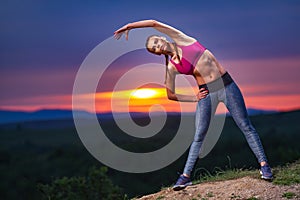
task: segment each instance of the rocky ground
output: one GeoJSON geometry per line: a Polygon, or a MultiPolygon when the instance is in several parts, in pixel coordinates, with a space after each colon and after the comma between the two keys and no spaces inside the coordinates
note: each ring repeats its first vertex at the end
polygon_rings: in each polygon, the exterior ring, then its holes
{"type": "Polygon", "coordinates": [[[167,188],[157,193],[149,195],[144,196],[137,199],[142,200],[221,200],[264,200],[268,199],[272,200],[289,199],[296,199],[300,200],[300,184],[289,186],[274,185],[273,183],[262,180],[256,178],[248,177],[244,177],[238,179],[222,181],[214,182],[203,183],[187,187],[187,188],[181,191],[174,192],[171,188],[167,188]]]}

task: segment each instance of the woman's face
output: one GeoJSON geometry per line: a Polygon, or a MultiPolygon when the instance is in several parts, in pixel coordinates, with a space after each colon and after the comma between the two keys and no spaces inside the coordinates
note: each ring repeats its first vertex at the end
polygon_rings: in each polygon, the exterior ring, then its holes
{"type": "Polygon", "coordinates": [[[149,39],[147,47],[150,52],[158,55],[165,54],[169,54],[170,52],[170,46],[168,42],[165,37],[154,36],[149,39]]]}

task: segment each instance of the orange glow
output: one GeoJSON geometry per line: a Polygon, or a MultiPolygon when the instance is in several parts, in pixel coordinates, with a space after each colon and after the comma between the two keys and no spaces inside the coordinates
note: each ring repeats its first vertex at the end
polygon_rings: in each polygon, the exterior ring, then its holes
{"type": "MultiPolygon", "coordinates": [[[[242,60],[221,60],[222,64],[230,73],[239,86],[244,96],[246,107],[259,109],[285,111],[300,109],[299,69],[300,57],[296,57],[285,57],[242,60]]],[[[26,94],[14,95],[10,99],[4,94],[0,101],[0,109],[4,110],[25,111],[33,111],[43,109],[72,109],[72,101],[71,84],[74,80],[75,72],[65,71],[60,69],[55,75],[55,81],[53,81],[53,72],[46,74],[44,70],[37,71],[33,74],[18,71],[13,72],[16,74],[22,74],[17,81],[10,82],[11,79],[9,75],[2,77],[4,83],[13,83],[12,86],[19,88],[31,88],[33,94],[26,94]],[[61,92],[70,92],[66,94],[47,95],[47,90],[62,86],[67,85],[68,90],[58,90],[61,92]],[[42,83],[37,85],[37,82],[42,83]]],[[[168,100],[166,96],[165,88],[154,85],[143,86],[155,92],[154,96],[133,95],[134,90],[112,91],[90,94],[83,94],[79,96],[80,104],[76,109],[92,112],[92,107],[96,107],[96,112],[111,112],[112,108],[117,112],[125,112],[129,111],[136,112],[149,112],[149,108],[153,111],[161,111],[163,109],[168,112],[181,112],[180,106],[185,106],[184,112],[195,112],[196,107],[196,103],[180,103],[168,100]],[[90,105],[91,101],[86,100],[91,100],[96,103],[90,105]]],[[[188,79],[192,86],[195,82],[193,76],[178,76],[176,79],[176,93],[192,95],[193,90],[197,92],[197,88],[185,88],[186,84],[181,79],[188,79]]],[[[163,77],[164,72],[163,68],[157,67],[149,67],[142,72],[143,75],[152,76],[156,76],[160,73],[163,77]]],[[[124,88],[135,88],[134,80],[124,83],[124,88]]],[[[17,93],[18,89],[14,91],[7,88],[8,96],[12,93],[17,93]]],[[[120,72],[115,71],[109,76],[113,77],[120,72]]],[[[220,110],[226,110],[224,107],[220,110]]]]}
{"type": "MultiPolygon", "coordinates": [[[[166,95],[165,88],[147,88],[156,92],[154,96],[146,98],[138,98],[133,95],[135,90],[129,90],[110,92],[104,92],[93,94],[83,94],[79,96],[81,104],[78,109],[92,112],[91,105],[88,105],[86,99],[95,98],[95,104],[96,112],[102,113],[107,112],[111,112],[113,107],[113,112],[147,112],[152,111],[181,112],[181,106],[184,106],[184,112],[195,112],[196,107],[196,103],[179,103],[168,99],[166,95]]],[[[269,110],[286,111],[300,109],[300,94],[292,94],[288,95],[280,94],[268,94],[269,88],[271,87],[267,86],[241,86],[241,89],[244,95],[245,102],[247,107],[252,108],[269,110]]],[[[64,95],[60,96],[47,96],[23,99],[21,105],[18,101],[14,102],[10,101],[9,103],[13,103],[15,105],[9,105],[1,104],[0,109],[6,110],[27,111],[33,111],[41,109],[72,109],[72,96],[68,95],[64,95]]],[[[187,92],[187,88],[178,88],[176,91],[180,94],[192,94],[187,92]]],[[[227,110],[221,103],[219,109],[218,107],[217,113],[223,113],[227,110]]],[[[194,87],[194,91],[198,90],[194,87]]]]}
{"type": "Polygon", "coordinates": [[[96,111],[101,113],[102,112],[111,112],[109,111],[118,112],[147,112],[151,109],[152,112],[166,111],[167,112],[176,112],[180,111],[179,102],[173,102],[167,99],[166,94],[164,88],[141,88],[143,89],[132,90],[116,91],[112,92],[98,93],[95,96],[96,111]]]}
{"type": "Polygon", "coordinates": [[[143,99],[152,98],[159,94],[155,89],[149,88],[141,88],[143,89],[138,89],[133,91],[131,94],[132,98],[143,99]]]}
{"type": "Polygon", "coordinates": [[[300,109],[300,95],[299,95],[295,94],[297,95],[293,95],[275,96],[277,95],[249,97],[245,98],[246,105],[249,107],[255,108],[259,108],[267,110],[287,111],[293,110],[300,109]]]}

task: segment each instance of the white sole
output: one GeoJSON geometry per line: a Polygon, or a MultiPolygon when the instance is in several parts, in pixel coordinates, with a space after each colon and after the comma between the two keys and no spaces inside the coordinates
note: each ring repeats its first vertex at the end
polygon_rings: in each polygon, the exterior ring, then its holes
{"type": "Polygon", "coordinates": [[[191,186],[192,184],[192,182],[189,182],[184,185],[179,185],[173,186],[173,188],[172,189],[176,191],[182,190],[183,189],[187,187],[187,186],[191,186]]]}
{"type": "Polygon", "coordinates": [[[263,174],[261,170],[260,169],[261,178],[265,180],[272,180],[273,178],[274,177],[269,178],[271,177],[267,177],[263,176],[263,174]]]}

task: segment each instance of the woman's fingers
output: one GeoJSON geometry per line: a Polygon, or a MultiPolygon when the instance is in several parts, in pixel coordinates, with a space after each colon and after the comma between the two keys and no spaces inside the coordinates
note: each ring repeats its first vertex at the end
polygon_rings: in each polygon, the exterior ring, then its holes
{"type": "Polygon", "coordinates": [[[125,35],[126,40],[128,40],[128,28],[126,24],[125,26],[124,26],[120,28],[114,32],[114,36],[117,40],[121,38],[122,34],[126,34],[125,35]]]}
{"type": "Polygon", "coordinates": [[[200,90],[199,88],[199,92],[205,92],[209,91],[205,88],[201,88],[200,90]]]}
{"type": "Polygon", "coordinates": [[[125,32],[125,37],[127,41],[128,39],[128,35],[129,31],[127,29],[125,32]]]}
{"type": "Polygon", "coordinates": [[[115,39],[117,39],[117,40],[121,38],[122,34],[126,34],[125,35],[126,40],[128,40],[128,34],[129,30],[120,30],[120,29],[114,32],[114,34],[115,39]]]}
{"type": "Polygon", "coordinates": [[[121,36],[121,34],[115,32],[114,34],[114,38],[118,40],[121,36]]]}
{"type": "Polygon", "coordinates": [[[207,89],[203,88],[201,88],[197,94],[198,101],[199,100],[204,99],[208,94],[209,93],[207,89]]]}

